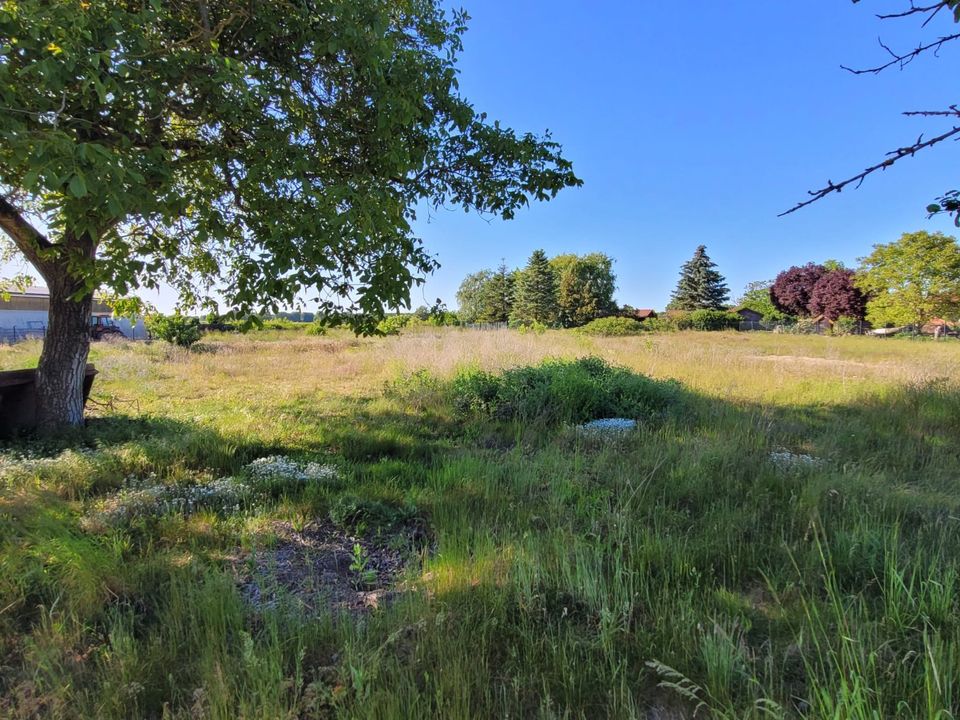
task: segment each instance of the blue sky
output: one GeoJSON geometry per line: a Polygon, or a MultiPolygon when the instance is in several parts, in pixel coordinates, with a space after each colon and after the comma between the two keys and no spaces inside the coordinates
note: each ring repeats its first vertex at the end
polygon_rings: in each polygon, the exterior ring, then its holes
{"type": "Polygon", "coordinates": [[[954,28],[945,15],[922,32],[916,19],[879,22],[874,13],[905,7],[905,2],[814,0],[796,2],[682,3],[503,0],[464,0],[472,18],[460,64],[462,91],[476,106],[518,130],[551,130],[585,183],[582,189],[565,191],[553,202],[535,205],[508,223],[444,210],[420,218],[416,228],[443,266],[412,298],[414,305],[440,297],[452,306],[463,275],[505,261],[519,267],[538,246],[550,253],[603,251],[615,259],[619,301],[642,307],[663,308],[675,284],[679,267],[701,242],[726,276],[734,298],[750,280],[768,279],[789,265],[835,258],[852,265],[876,243],[893,241],[903,232],[921,229],[956,231],[948,218],[928,220],[923,208],[942,191],[956,186],[957,145],[948,143],[871,178],[858,190],[835,195],[785,219],[776,216],[829,179],[838,181],[881,159],[886,151],[950,128],[947,122],[902,117],[903,110],[943,108],[957,101],[950,78],[956,71],[960,45],[878,76],[852,76],[839,66],[871,66],[885,59],[877,36],[898,50],[915,47],[919,39],[954,28]]]}

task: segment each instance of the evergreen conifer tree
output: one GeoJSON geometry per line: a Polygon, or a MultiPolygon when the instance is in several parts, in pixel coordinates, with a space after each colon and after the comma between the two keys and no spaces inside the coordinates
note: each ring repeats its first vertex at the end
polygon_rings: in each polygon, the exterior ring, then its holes
{"type": "Polygon", "coordinates": [[[489,278],[483,287],[480,314],[480,321],[492,323],[507,322],[510,318],[514,302],[515,282],[514,273],[510,271],[502,260],[500,265],[495,272],[489,278]]]}
{"type": "Polygon", "coordinates": [[[701,309],[723,309],[729,298],[729,291],[724,278],[716,269],[716,265],[710,259],[705,251],[705,246],[701,245],[696,250],[693,257],[682,266],[677,287],[673,294],[669,308],[690,311],[701,309]]]}
{"type": "Polygon", "coordinates": [[[513,309],[510,318],[513,324],[529,324],[537,322],[547,325],[554,325],[557,320],[557,299],[556,278],[545,253],[541,248],[533,252],[527,265],[517,278],[513,309]]]}

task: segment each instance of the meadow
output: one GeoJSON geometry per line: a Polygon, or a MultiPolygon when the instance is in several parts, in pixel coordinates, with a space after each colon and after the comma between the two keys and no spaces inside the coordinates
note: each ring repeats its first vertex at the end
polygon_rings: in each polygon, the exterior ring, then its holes
{"type": "MultiPolygon", "coordinates": [[[[566,331],[535,333],[425,329],[389,338],[312,337],[292,329],[206,337],[194,352],[153,344],[99,343],[91,354],[98,368],[86,430],[70,437],[7,441],[0,454],[0,716],[14,718],[888,718],[948,719],[960,714],[960,343],[868,338],[685,332],[596,339],[566,331]],[[609,435],[580,432],[573,425],[613,408],[644,407],[637,430],[609,435]]],[[[35,365],[39,343],[0,348],[2,370],[35,365]]]]}

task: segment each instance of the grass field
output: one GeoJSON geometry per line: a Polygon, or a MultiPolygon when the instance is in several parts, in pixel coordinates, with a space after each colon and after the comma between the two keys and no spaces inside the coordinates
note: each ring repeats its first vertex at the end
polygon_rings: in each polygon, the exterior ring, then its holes
{"type": "MultiPolygon", "coordinates": [[[[306,336],[291,330],[207,338],[195,353],[156,344],[100,344],[91,356],[98,367],[88,430],[72,438],[7,444],[0,459],[0,717],[87,718],[929,718],[960,717],[960,343],[728,333],[680,333],[604,340],[559,331],[536,334],[445,330],[378,339],[306,336]],[[606,440],[576,432],[544,406],[510,413],[466,407],[461,392],[505,369],[588,356],[658,379],[669,405],[644,417],[638,431],[606,440]],[[333,578],[341,598],[375,598],[376,609],[326,600],[324,578],[333,578]]],[[[35,364],[40,346],[28,343],[0,349],[3,370],[35,364]]],[[[562,407],[582,408],[585,390],[554,364],[562,407]]]]}

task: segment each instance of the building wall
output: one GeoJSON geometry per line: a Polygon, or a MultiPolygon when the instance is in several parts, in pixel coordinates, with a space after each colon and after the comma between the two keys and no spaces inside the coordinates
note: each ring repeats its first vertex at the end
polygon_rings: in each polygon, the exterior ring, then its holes
{"type": "MultiPolygon", "coordinates": [[[[0,330],[14,330],[21,331],[30,329],[38,329],[37,322],[45,329],[48,322],[48,312],[44,310],[18,310],[0,306],[0,330]],[[30,323],[34,324],[32,328],[30,323]]],[[[126,337],[132,339],[146,339],[146,331],[142,319],[137,319],[133,324],[129,319],[120,318],[115,320],[126,337]]]]}

